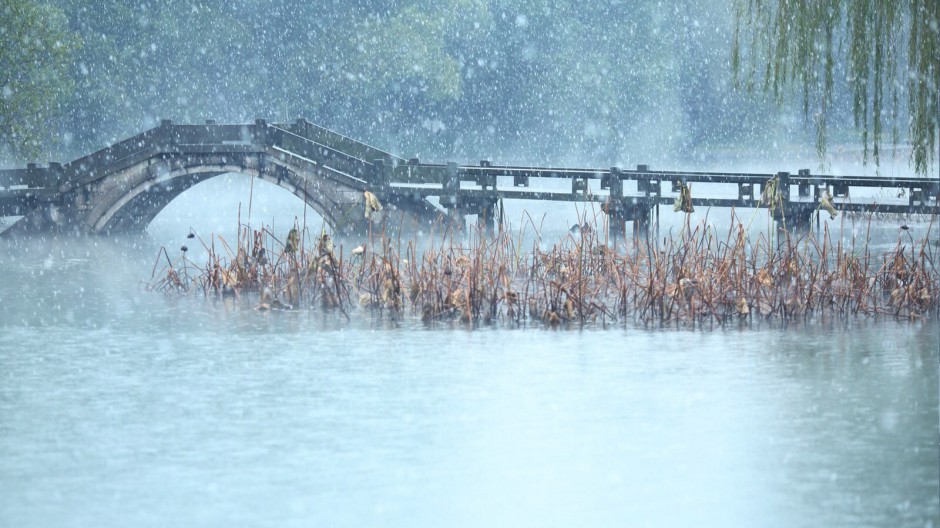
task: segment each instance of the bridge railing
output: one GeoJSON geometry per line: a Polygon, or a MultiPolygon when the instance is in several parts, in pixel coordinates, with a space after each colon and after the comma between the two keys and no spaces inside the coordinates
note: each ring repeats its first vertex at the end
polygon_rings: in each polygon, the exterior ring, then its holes
{"type": "MultiPolygon", "coordinates": [[[[459,178],[464,181],[488,181],[493,176],[513,177],[523,182],[528,178],[605,180],[611,177],[612,169],[588,168],[569,168],[514,166],[493,166],[484,161],[480,166],[464,165],[458,166],[459,178]]],[[[736,184],[764,184],[778,174],[756,173],[678,171],[655,171],[641,165],[636,169],[615,169],[620,179],[626,181],[670,181],[736,184]]],[[[806,170],[802,170],[795,174],[787,173],[790,183],[840,187],[899,188],[916,188],[937,189],[940,181],[931,179],[908,177],[887,178],[883,177],[816,175],[806,170]]],[[[394,168],[394,181],[402,183],[428,184],[441,183],[446,176],[447,165],[421,163],[417,160],[410,160],[394,168]]]]}
{"type": "Polygon", "coordinates": [[[134,163],[140,158],[149,156],[156,149],[158,144],[169,142],[167,135],[168,122],[164,122],[161,126],[154,128],[85,156],[72,161],[63,166],[63,172],[58,184],[59,190],[66,191],[72,189],[100,177],[110,172],[134,163]]]}
{"type": "Polygon", "coordinates": [[[163,120],[159,126],[68,163],[64,166],[63,180],[59,182],[60,190],[68,190],[95,180],[111,172],[124,168],[153,155],[178,151],[180,145],[217,145],[250,143],[254,140],[253,125],[217,125],[211,121],[203,125],[174,125],[170,120],[163,120]]]}
{"type": "Polygon", "coordinates": [[[337,151],[343,152],[359,159],[369,161],[379,159],[393,160],[397,162],[403,162],[404,160],[387,152],[357,140],[348,137],[300,118],[292,124],[280,124],[276,126],[308,139],[337,151]]]}
{"type": "Polygon", "coordinates": [[[183,145],[200,145],[213,144],[217,145],[240,144],[252,144],[255,139],[254,129],[256,125],[218,125],[211,121],[204,125],[173,125],[168,132],[170,136],[170,144],[183,145]]]}
{"type": "MultiPolygon", "coordinates": [[[[820,203],[823,191],[827,190],[845,210],[924,213],[935,211],[940,190],[940,180],[923,178],[816,175],[804,168],[796,173],[780,172],[775,174],[685,171],[656,171],[639,164],[636,169],[559,168],[555,167],[495,166],[484,160],[479,165],[429,164],[413,159],[392,169],[392,182],[398,193],[408,189],[410,184],[422,187],[414,191],[423,196],[442,196],[453,202],[459,194],[466,199],[491,197],[525,199],[576,201],[593,201],[613,199],[640,199],[648,204],[667,203],[675,198],[664,195],[663,183],[670,182],[673,193],[678,193],[679,185],[692,183],[734,185],[738,187],[737,197],[714,197],[716,188],[709,185],[696,187],[695,205],[729,207],[756,207],[761,205],[762,192],[770,182],[776,180],[786,209],[814,207],[820,203]],[[890,199],[876,205],[869,199],[852,202],[849,188],[884,188],[905,189],[909,203],[902,204],[890,199]],[[516,187],[529,187],[533,178],[571,181],[570,192],[556,186],[529,191],[519,191],[516,187]],[[624,196],[624,182],[635,182],[635,190],[624,196]],[[512,188],[505,181],[497,187],[499,177],[512,177],[512,188]],[[461,181],[479,185],[480,189],[461,187],[461,181]],[[600,186],[591,186],[588,182],[600,180],[600,186]]],[[[727,188],[719,192],[727,194],[727,188]]]]}
{"type": "Polygon", "coordinates": [[[345,174],[363,182],[369,182],[373,171],[371,163],[347,153],[319,143],[276,126],[270,126],[266,131],[266,145],[282,150],[286,154],[300,157],[322,167],[345,174]]]}
{"type": "Polygon", "coordinates": [[[62,176],[63,168],[59,163],[52,162],[47,167],[41,167],[34,163],[28,164],[26,168],[4,170],[0,171],[0,188],[4,188],[8,189],[14,186],[24,186],[28,188],[42,188],[55,187],[62,176]]]}

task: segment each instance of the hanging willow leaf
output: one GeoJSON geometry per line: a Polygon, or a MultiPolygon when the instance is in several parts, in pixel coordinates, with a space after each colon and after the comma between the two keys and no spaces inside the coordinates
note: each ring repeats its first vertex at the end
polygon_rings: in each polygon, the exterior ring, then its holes
{"type": "Polygon", "coordinates": [[[936,153],[939,105],[938,80],[940,69],[940,2],[933,0],[878,1],[874,0],[735,0],[731,63],[735,85],[752,89],[757,85],[780,100],[792,89],[801,89],[804,116],[813,122],[817,132],[816,149],[821,161],[827,156],[828,122],[832,111],[836,75],[842,75],[851,92],[854,122],[864,148],[864,162],[871,156],[877,168],[881,160],[881,146],[885,138],[885,123],[891,127],[891,141],[896,145],[900,139],[900,128],[908,121],[908,138],[912,151],[910,161],[917,175],[926,175],[936,153]],[[905,91],[907,95],[906,107],[902,106],[905,91]]]}

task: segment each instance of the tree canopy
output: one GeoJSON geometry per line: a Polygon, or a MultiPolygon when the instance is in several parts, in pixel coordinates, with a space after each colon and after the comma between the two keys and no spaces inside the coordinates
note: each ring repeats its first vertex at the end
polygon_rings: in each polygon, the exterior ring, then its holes
{"type": "Polygon", "coordinates": [[[732,64],[736,82],[768,91],[779,98],[790,88],[801,89],[803,112],[815,123],[817,151],[821,159],[825,157],[829,136],[829,125],[834,109],[834,98],[840,84],[844,84],[850,94],[854,125],[859,132],[867,162],[870,151],[876,165],[880,164],[882,145],[886,137],[886,124],[890,129],[891,142],[898,144],[903,126],[907,120],[907,139],[911,146],[911,163],[916,174],[925,175],[936,155],[940,89],[940,2],[933,0],[878,1],[874,0],[735,0],[735,19],[732,64]]]}
{"type": "Polygon", "coordinates": [[[55,120],[71,93],[73,83],[68,74],[69,60],[80,41],[68,28],[67,20],[62,11],[54,7],[26,1],[0,0],[0,143],[11,151],[14,156],[35,157],[56,134],[55,120]]]}

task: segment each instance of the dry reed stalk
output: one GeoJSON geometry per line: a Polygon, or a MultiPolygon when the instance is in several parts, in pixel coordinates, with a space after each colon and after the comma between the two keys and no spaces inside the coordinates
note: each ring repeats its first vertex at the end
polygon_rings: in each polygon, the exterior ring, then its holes
{"type": "Polygon", "coordinates": [[[722,236],[705,221],[693,226],[687,220],[678,236],[665,238],[662,245],[640,241],[617,250],[600,239],[604,217],[579,217],[581,229],[543,250],[541,229],[527,213],[517,237],[502,229],[489,238],[477,230],[468,247],[450,233],[426,244],[422,251],[416,241],[390,240],[385,231],[370,234],[370,242],[349,260],[326,233],[317,238],[312,250],[307,250],[308,229],[295,227],[283,243],[268,229],[241,228],[235,248],[219,236],[219,253],[214,236],[206,245],[207,259],[202,269],[190,264],[184,253],[176,264],[162,247],[148,283],[149,290],[180,293],[201,291],[204,296],[268,292],[273,307],[334,309],[349,318],[358,298],[359,311],[399,319],[407,312],[427,322],[453,320],[472,325],[500,322],[511,325],[582,326],[618,320],[660,324],[723,325],[733,321],[775,320],[785,323],[835,317],[937,318],[940,295],[940,275],[928,236],[917,242],[907,233],[890,252],[875,253],[870,246],[871,216],[863,241],[852,240],[848,247],[827,227],[822,235],[780,236],[776,241],[762,233],[752,240],[739,220],[722,236]],[[533,228],[531,252],[521,251],[527,228],[533,228]]]}

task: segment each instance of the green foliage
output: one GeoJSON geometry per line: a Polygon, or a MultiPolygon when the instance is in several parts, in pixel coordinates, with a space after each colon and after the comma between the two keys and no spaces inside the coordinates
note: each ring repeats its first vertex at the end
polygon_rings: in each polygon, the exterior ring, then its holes
{"type": "Polygon", "coordinates": [[[68,74],[68,63],[80,40],[68,30],[66,17],[59,9],[25,0],[0,0],[0,145],[17,158],[37,157],[54,135],[54,120],[74,86],[68,74]]]}
{"type": "Polygon", "coordinates": [[[865,150],[866,162],[870,147],[876,167],[880,162],[881,146],[885,138],[885,123],[890,123],[892,142],[898,143],[905,117],[909,119],[908,138],[912,148],[911,162],[916,174],[925,175],[936,151],[938,120],[938,86],[940,50],[940,13],[937,0],[877,1],[819,0],[807,2],[794,0],[736,0],[731,61],[736,83],[770,92],[779,99],[793,86],[802,90],[803,113],[815,123],[817,152],[823,160],[827,150],[829,121],[834,111],[834,98],[837,83],[846,83],[851,94],[854,122],[865,150]],[[901,103],[905,90],[908,95],[905,108],[901,103]]]}

